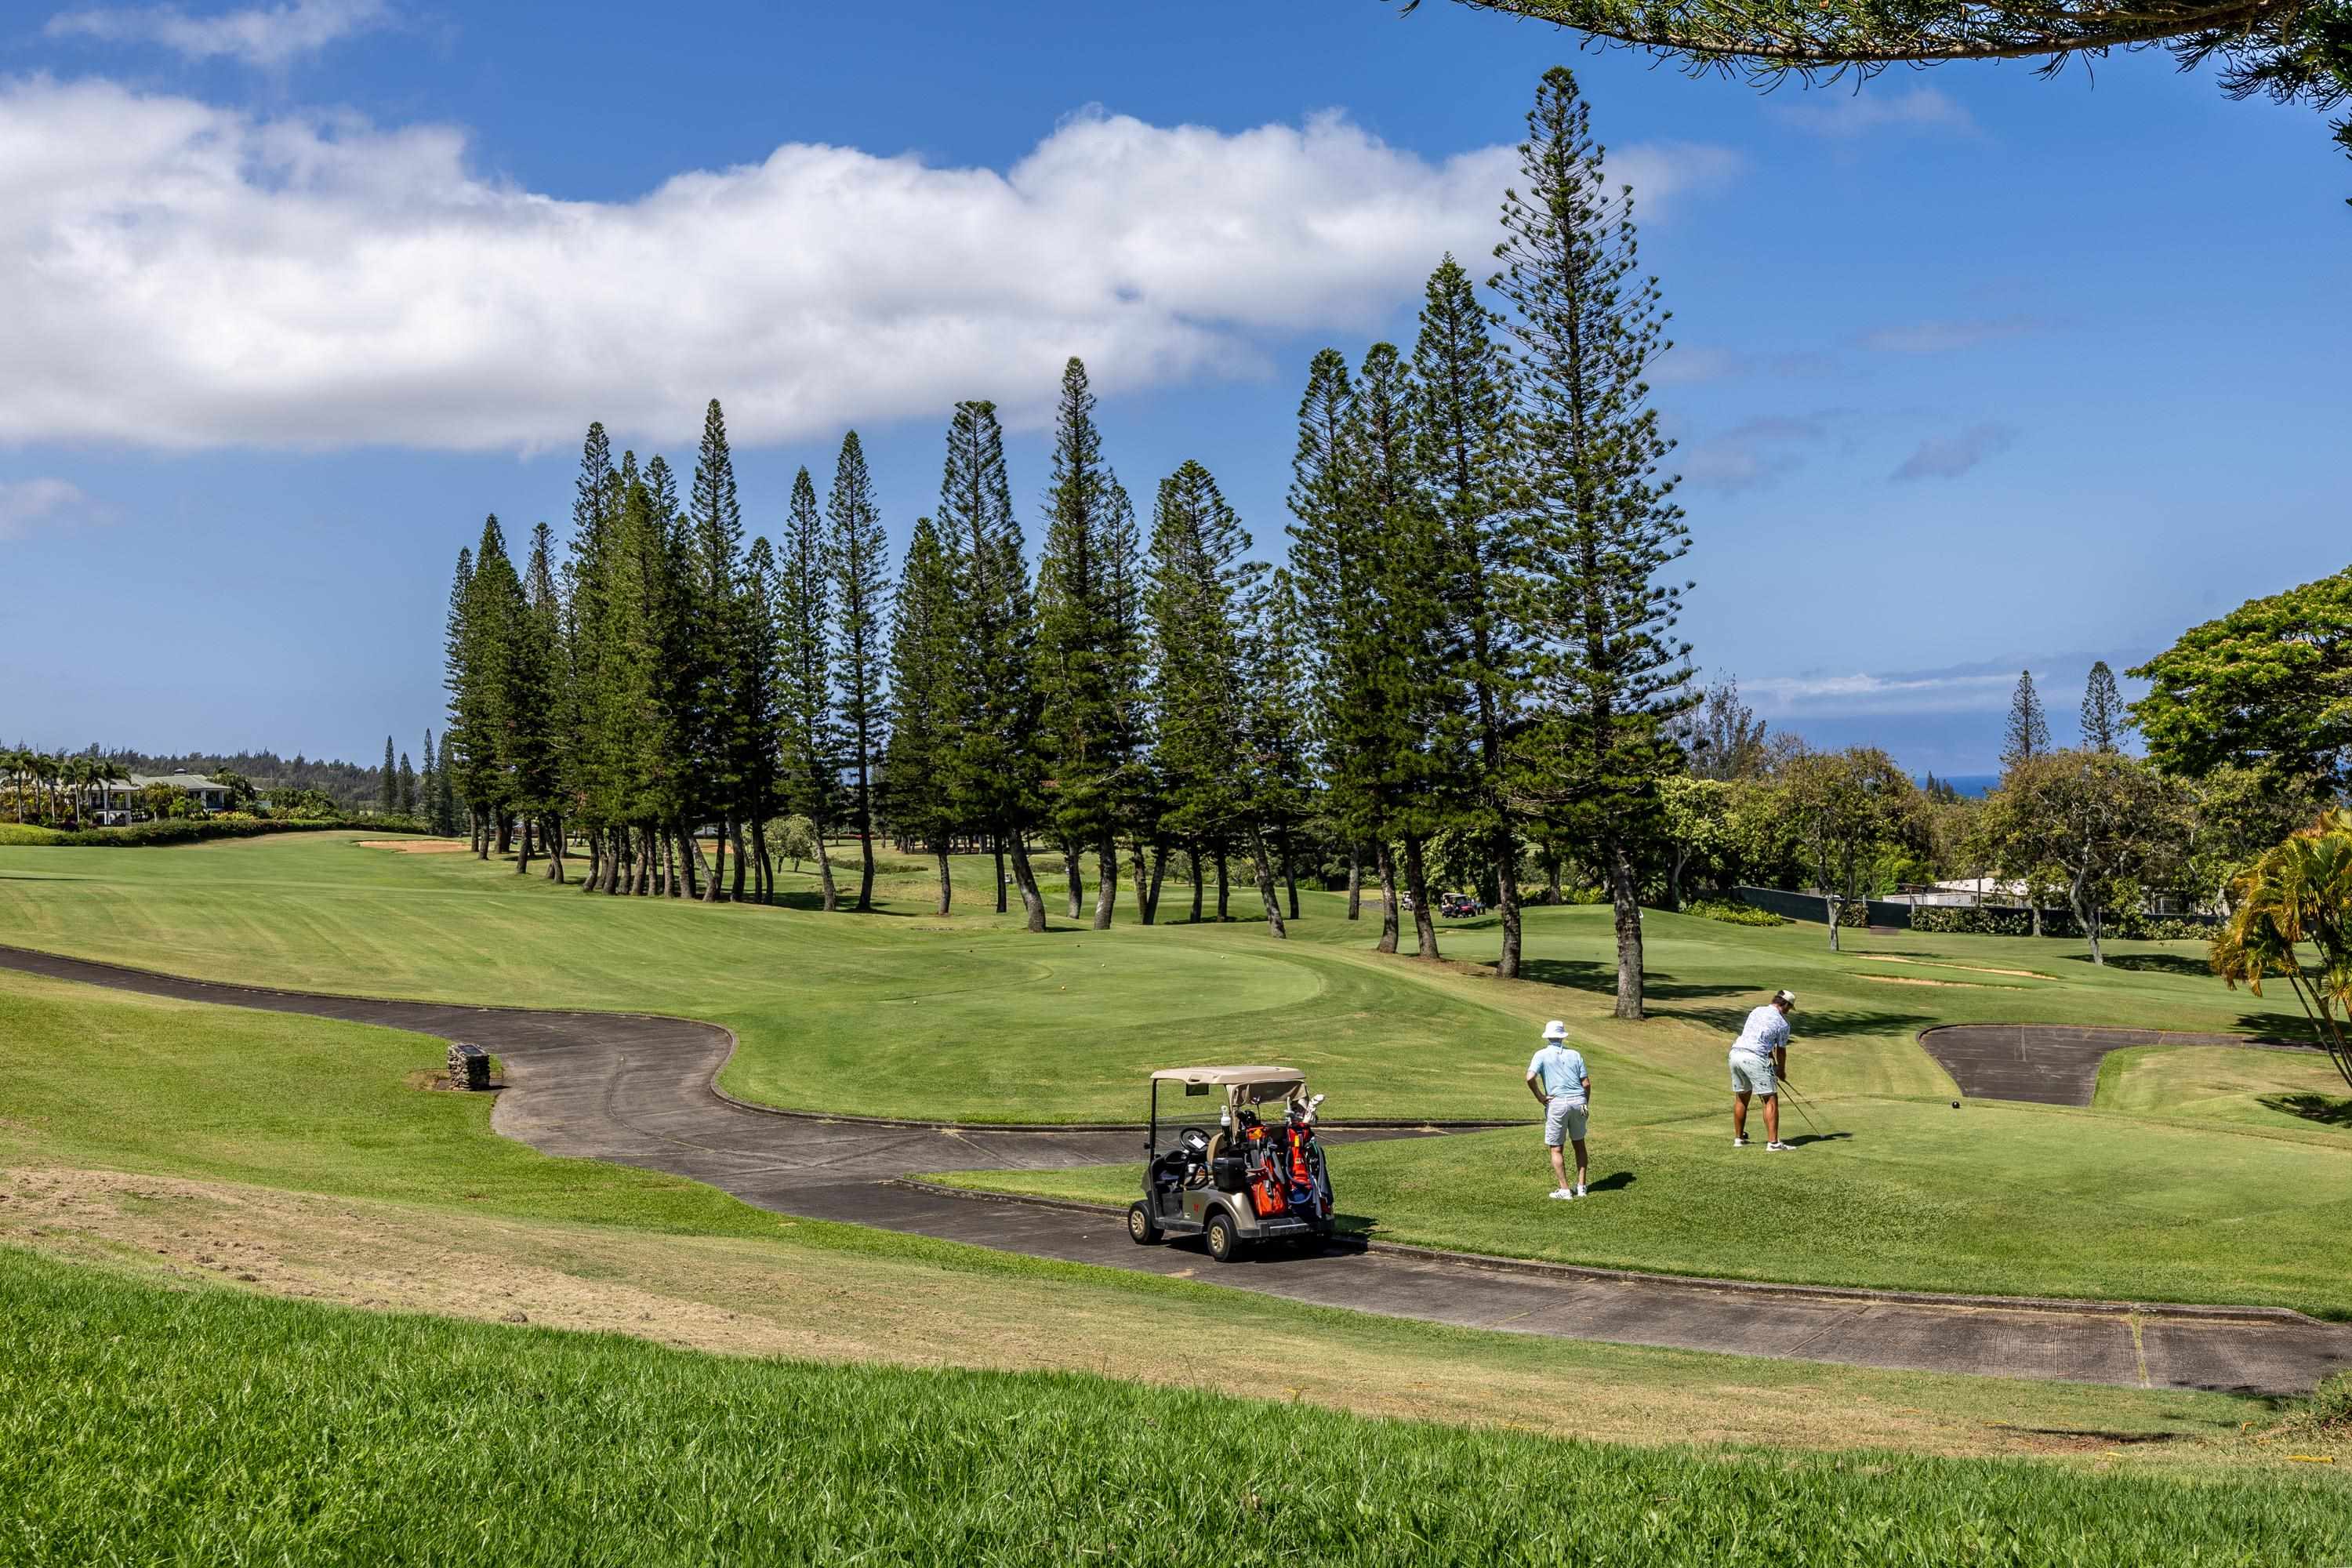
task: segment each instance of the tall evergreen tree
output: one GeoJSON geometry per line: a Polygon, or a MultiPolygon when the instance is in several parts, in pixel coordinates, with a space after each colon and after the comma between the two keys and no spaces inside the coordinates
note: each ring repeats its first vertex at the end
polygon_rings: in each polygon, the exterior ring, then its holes
{"type": "Polygon", "coordinates": [[[959,819],[990,833],[1009,858],[1030,931],[1045,931],[1045,909],[1027,852],[1026,837],[1039,813],[1044,769],[1035,739],[1040,713],[1034,674],[1035,616],[1019,521],[1013,510],[994,404],[970,400],[957,405],[950,421],[938,523],[955,581],[957,671],[947,722],[954,740],[948,770],[959,819]]]}
{"type": "Polygon", "coordinates": [[[2130,719],[2111,668],[2105,660],[2097,660],[2090,669],[2081,710],[2082,745],[2086,750],[2103,752],[2119,752],[2130,719]]]}
{"type": "Polygon", "coordinates": [[[387,735],[380,777],[380,788],[378,794],[378,807],[383,815],[392,815],[399,810],[398,779],[393,738],[387,735]]]}
{"type": "Polygon", "coordinates": [[[2005,771],[2049,752],[2052,749],[2044,710],[2029,670],[2022,670],[2014,689],[2005,725],[2004,744],[2000,759],[2005,771]]]}
{"type": "Polygon", "coordinates": [[[1443,519],[1416,479],[1412,390],[1398,351],[1384,342],[1370,348],[1359,374],[1349,433],[1353,468],[1349,503],[1364,563],[1349,655],[1357,670],[1358,696],[1344,714],[1334,742],[1348,756],[1381,840],[1383,886],[1393,904],[1397,877],[1386,846],[1392,840],[1402,848],[1402,879],[1412,910],[1420,958],[1439,958],[1424,847],[1460,815],[1464,711],[1449,593],[1447,541],[1443,519]]]}
{"type": "Polygon", "coordinates": [[[1116,834],[1121,814],[1115,792],[1127,762],[1113,687],[1108,563],[1105,560],[1115,479],[1104,462],[1086,370],[1075,356],[1066,363],[1061,390],[1047,501],[1047,527],[1037,574],[1037,677],[1048,764],[1054,779],[1051,818],[1055,832],[1067,848],[1073,868],[1071,916],[1080,915],[1081,890],[1075,876],[1079,848],[1092,847],[1097,858],[1097,895],[1093,929],[1107,929],[1111,922],[1118,877],[1116,834]]]}
{"type": "Polygon", "coordinates": [[[1526,789],[1558,826],[1590,846],[1612,897],[1617,939],[1616,1016],[1643,1016],[1643,943],[1635,854],[1660,831],[1662,779],[1676,762],[1665,727],[1685,707],[1687,644],[1674,639],[1680,590],[1657,576],[1688,550],[1687,532],[1659,466],[1672,447],[1661,434],[1643,374],[1665,343],[1655,281],[1640,273],[1630,186],[1612,194],[1572,72],[1557,67],[1544,76],[1519,157],[1526,190],[1507,192],[1496,289],[1515,310],[1507,325],[1516,345],[1521,504],[1516,521],[1532,569],[1528,607],[1532,718],[1521,754],[1526,789]]]}
{"type": "Polygon", "coordinates": [[[475,574],[473,548],[461,546],[453,580],[445,630],[445,689],[448,696],[448,718],[444,732],[443,782],[454,800],[464,805],[475,853],[485,857],[481,800],[486,787],[484,757],[491,741],[490,690],[476,647],[478,640],[469,615],[472,581],[475,574]]]}
{"type": "Polygon", "coordinates": [[[1413,353],[1417,402],[1413,434],[1419,479],[1444,528],[1453,635],[1464,661],[1458,673],[1469,701],[1472,749],[1465,760],[1466,815],[1463,823],[1492,864],[1502,939],[1496,973],[1506,979],[1517,975],[1522,942],[1517,882],[1518,849],[1510,805],[1506,733],[1525,686],[1517,600],[1518,579],[1510,520],[1513,419],[1508,357],[1491,334],[1492,316],[1479,302],[1469,275],[1448,255],[1427,281],[1413,353]]]}
{"type": "Polygon", "coordinates": [[[433,730],[429,727],[425,731],[422,752],[423,765],[418,782],[415,810],[434,834],[444,834],[451,830],[440,814],[439,767],[433,730]]]}
{"type": "Polygon", "coordinates": [[[1313,809],[1311,741],[1311,636],[1295,576],[1286,568],[1276,568],[1261,597],[1252,637],[1245,710],[1247,814],[1279,862],[1289,919],[1299,919],[1295,865],[1295,840],[1313,809]]]}
{"type": "MultiPolygon", "coordinates": [[[[1168,805],[1165,822],[1196,857],[1213,856],[1221,866],[1229,848],[1239,845],[1253,856],[1271,930],[1283,934],[1282,918],[1265,868],[1262,833],[1255,817],[1247,746],[1249,690],[1247,626],[1262,567],[1244,559],[1248,539],[1207,468],[1189,460],[1161,482],[1154,511],[1149,595],[1159,681],[1156,704],[1160,715],[1160,759],[1168,805]]],[[[1226,914],[1221,877],[1219,918],[1226,914]]]]}
{"type": "Polygon", "coordinates": [[[780,742],[783,721],[778,656],[779,638],[774,612],[779,571],[772,544],[764,536],[756,538],[747,556],[738,662],[742,674],[739,717],[745,742],[743,810],[751,824],[752,862],[756,881],[752,895],[759,902],[773,903],[772,870],[765,828],[781,800],[780,742]]]}
{"type": "Polygon", "coordinates": [[[454,776],[452,742],[446,729],[439,742],[436,764],[434,771],[435,789],[433,799],[434,824],[436,832],[444,837],[454,836],[457,824],[457,815],[454,776]]]}
{"type": "Polygon", "coordinates": [[[501,767],[509,781],[509,796],[522,821],[517,860],[518,875],[528,871],[535,825],[554,879],[562,880],[561,832],[554,819],[559,809],[560,763],[556,674],[562,610],[553,579],[551,533],[545,522],[534,526],[530,552],[518,587],[518,602],[510,605],[501,666],[501,767]]]}
{"type": "Polygon", "coordinates": [[[739,897],[743,877],[740,837],[754,740],[747,732],[743,696],[749,675],[741,664],[748,649],[741,584],[741,518],[721,405],[714,398],[709,403],[688,503],[690,574],[687,603],[688,653],[694,678],[691,815],[714,814],[718,820],[714,869],[705,890],[706,900],[716,903],[722,896],[727,850],[731,837],[739,852],[734,876],[739,897]]]}
{"type": "MultiPolygon", "coordinates": [[[[1367,704],[1373,635],[1365,600],[1366,553],[1350,433],[1355,421],[1355,392],[1344,355],[1328,347],[1313,356],[1300,408],[1288,505],[1292,512],[1290,561],[1307,620],[1318,632],[1310,675],[1316,748],[1322,760],[1331,816],[1349,845],[1349,920],[1360,915],[1363,846],[1378,840],[1382,833],[1364,752],[1348,737],[1367,704]]],[[[1380,951],[1391,952],[1396,946],[1395,903],[1391,896],[1384,905],[1380,951]]]]}
{"type": "MultiPolygon", "coordinates": [[[[1118,763],[1107,784],[1116,831],[1128,837],[1139,922],[1152,924],[1167,847],[1159,827],[1161,803],[1153,756],[1154,715],[1149,689],[1151,645],[1147,612],[1142,542],[1130,497],[1114,478],[1108,482],[1108,505],[1097,556],[1104,626],[1103,667],[1111,727],[1106,751],[1118,763]]],[[[1098,901],[1098,911],[1108,922],[1107,906],[1098,901]]]]}
{"type": "Polygon", "coordinates": [[[943,726],[950,698],[946,687],[958,663],[953,638],[954,587],[946,553],[930,518],[922,516],[914,525],[893,602],[889,642],[891,727],[882,772],[881,809],[896,832],[923,846],[936,858],[939,878],[938,915],[950,913],[952,899],[949,853],[955,824],[946,774],[946,752],[952,741],[943,726]]]}
{"type": "Polygon", "coordinates": [[[800,468],[793,485],[776,582],[775,607],[784,762],[783,793],[787,808],[807,818],[814,827],[823,909],[829,913],[837,909],[837,894],[824,842],[836,813],[841,742],[834,704],[832,585],[824,521],[809,471],[800,468]]]}
{"type": "Polygon", "coordinates": [[[398,787],[395,809],[403,816],[415,816],[418,799],[418,779],[409,755],[404,752],[400,756],[398,767],[398,787]]]}
{"type": "Polygon", "coordinates": [[[835,672],[851,773],[850,816],[861,845],[862,867],[856,910],[870,910],[875,876],[873,779],[887,733],[886,647],[888,589],[887,542],[859,437],[853,429],[844,438],[828,501],[828,559],[832,568],[837,616],[835,672]]]}
{"type": "Polygon", "coordinates": [[[562,715],[566,810],[577,816],[591,858],[583,889],[593,893],[613,891],[623,847],[615,841],[625,820],[619,791],[624,769],[613,683],[618,677],[614,647],[619,633],[611,615],[615,536],[623,491],[604,426],[593,422],[585,436],[574,491],[570,555],[565,564],[564,700],[562,715]]]}

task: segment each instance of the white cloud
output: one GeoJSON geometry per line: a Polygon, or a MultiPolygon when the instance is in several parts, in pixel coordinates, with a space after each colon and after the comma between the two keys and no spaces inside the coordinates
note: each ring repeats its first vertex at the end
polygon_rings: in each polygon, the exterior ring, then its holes
{"type": "Polygon", "coordinates": [[[1690,445],[1679,466],[1685,479],[1696,486],[1733,493],[1761,485],[1802,464],[1809,449],[1816,447],[1830,436],[1831,414],[1802,416],[1766,416],[1753,418],[1690,445]]]}
{"type": "Polygon", "coordinates": [[[1862,347],[1879,353],[1933,353],[1968,349],[1990,342],[2028,334],[2043,330],[2049,324],[2037,317],[2019,316],[1989,320],[1927,320],[1874,330],[1859,339],[1862,347]]]}
{"type": "Polygon", "coordinates": [[[1740,680],[1741,694],[1768,714],[1790,715],[1874,712],[1971,711],[1998,708],[2006,702],[2017,679],[2016,672],[1970,671],[1908,674],[1809,674],[1740,680]]]}
{"type": "Polygon", "coordinates": [[[194,61],[227,57],[258,68],[278,68],[350,36],[386,24],[392,14],[385,0],[293,0],[289,4],[249,7],[210,16],[191,16],[175,5],[67,11],[52,16],[44,30],[51,37],[79,36],[107,42],[157,44],[194,61]]]}
{"type": "Polygon", "coordinates": [[[38,478],[26,480],[0,481],[0,541],[21,537],[40,526],[68,526],[101,520],[100,510],[77,485],[55,478],[38,478]]]}
{"type": "Polygon", "coordinates": [[[1806,93],[1796,100],[1779,106],[1783,120],[1811,133],[1835,139],[1852,139],[1881,132],[1942,131],[1972,135],[1978,129],[1968,110],[1936,88],[1922,86],[1902,94],[1860,83],[1841,92],[1831,89],[1806,93]]]}
{"type": "Polygon", "coordinates": [[[1908,458],[1893,471],[1891,478],[1901,482],[1924,479],[1957,479],[2013,444],[2017,435],[2015,427],[1993,421],[1974,426],[1955,435],[1925,438],[1908,458]]]}
{"type": "MultiPolygon", "coordinates": [[[[137,95],[110,83],[31,79],[0,87],[0,295],[12,300],[11,375],[0,381],[0,441],[94,438],[168,447],[371,443],[496,450],[569,443],[593,416],[635,437],[690,435],[709,395],[727,401],[731,430],[754,442],[835,431],[847,422],[943,414],[955,398],[993,395],[1017,418],[1044,412],[1067,354],[1083,354],[1105,393],[1190,378],[1265,374],[1264,335],[1368,330],[1412,300],[1444,250],[1476,266],[1491,246],[1514,153],[1498,146],[1433,162],[1385,144],[1338,114],[1232,133],[1091,112],[1066,120],[1009,171],[941,167],[835,146],[787,143],[758,164],[680,174],[634,201],[583,203],[517,188],[471,173],[459,130],[255,117],[183,98],[137,95]]],[[[1615,163],[1646,196],[1645,209],[1726,166],[1705,150],[1633,150],[1615,163]]]]}

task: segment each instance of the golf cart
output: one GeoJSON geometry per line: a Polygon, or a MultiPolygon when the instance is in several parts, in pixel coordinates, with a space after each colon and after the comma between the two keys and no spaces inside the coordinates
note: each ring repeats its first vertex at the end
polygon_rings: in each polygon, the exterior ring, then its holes
{"type": "Polygon", "coordinates": [[[1129,1209],[1130,1237],[1139,1246],[1156,1243],[1172,1235],[1202,1235],[1214,1261],[1228,1262],[1247,1244],[1275,1240],[1318,1245],[1331,1235],[1333,1208],[1330,1184],[1314,1129],[1321,1096],[1307,1097],[1304,1074],[1293,1068],[1265,1065],[1168,1068],[1152,1073],[1143,1197],[1129,1209]],[[1184,1097],[1217,1097],[1216,1123],[1178,1126],[1165,1149],[1160,1143],[1159,1099],[1163,1085],[1177,1085],[1184,1097]],[[1260,1106],[1280,1107],[1263,1118],[1260,1106]]]}

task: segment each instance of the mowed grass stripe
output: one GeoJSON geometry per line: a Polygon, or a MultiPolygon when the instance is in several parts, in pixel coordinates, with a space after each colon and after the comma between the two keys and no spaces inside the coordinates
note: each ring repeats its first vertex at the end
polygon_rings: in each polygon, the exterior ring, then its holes
{"type": "Polygon", "coordinates": [[[215,1291],[166,1292],[0,1249],[0,1491],[13,1500],[2,1538],[22,1561],[617,1563],[720,1561],[1014,1563],[1108,1560],[1147,1563],[1344,1562],[1370,1563],[1762,1561],[1887,1564],[2259,1564],[2319,1562],[2343,1542],[2347,1497],[2338,1479],[2240,1478],[2226,1486],[2115,1477],[2029,1463],[1849,1456],[1834,1459],[1600,1446],[1526,1434],[1371,1420],[1311,1408],[1138,1387],[1080,1375],[922,1372],[709,1357],[628,1340],[352,1312],[215,1291]]]}

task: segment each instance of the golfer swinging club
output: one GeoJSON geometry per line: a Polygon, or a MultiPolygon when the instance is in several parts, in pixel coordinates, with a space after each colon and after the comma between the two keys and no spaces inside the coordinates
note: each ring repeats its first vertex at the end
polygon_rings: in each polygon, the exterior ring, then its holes
{"type": "Polygon", "coordinates": [[[1760,1098],[1768,1137],[1767,1152],[1785,1152],[1790,1147],[1780,1140],[1778,1080],[1785,1075],[1790,1030],[1788,1017],[1794,1008],[1793,994],[1784,989],[1776,991],[1769,1003],[1752,1009],[1728,1055],[1733,1096],[1734,1148],[1747,1147],[1746,1122],[1751,1093],[1760,1098]]]}
{"type": "Polygon", "coordinates": [[[1580,1199],[1587,1195],[1587,1134],[1591,1080],[1580,1053],[1563,1045],[1568,1033],[1564,1021],[1549,1021],[1543,1032],[1544,1043],[1530,1060],[1526,1079],[1532,1095],[1546,1107],[1544,1139],[1559,1185],[1548,1195],[1554,1200],[1580,1199]],[[1568,1181],[1562,1152],[1563,1141],[1572,1143],[1576,1164],[1576,1179],[1572,1189],[1568,1181]]]}

